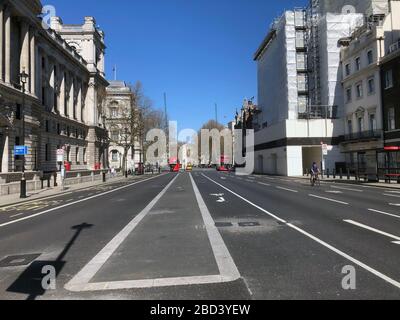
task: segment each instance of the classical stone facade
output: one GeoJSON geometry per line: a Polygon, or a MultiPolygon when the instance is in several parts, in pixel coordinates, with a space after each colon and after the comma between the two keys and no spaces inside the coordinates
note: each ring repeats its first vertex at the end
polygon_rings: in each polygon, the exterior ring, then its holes
{"type": "Polygon", "coordinates": [[[0,168],[2,174],[21,171],[21,162],[14,154],[14,146],[21,144],[23,134],[25,138],[25,143],[29,148],[29,153],[26,159],[26,171],[54,172],[58,170],[56,152],[58,148],[65,148],[65,160],[71,164],[71,170],[90,170],[107,167],[107,133],[102,107],[107,85],[104,72],[104,58],[105,48],[103,32],[98,29],[94,18],[86,17],[82,25],[64,25],[59,17],[54,17],[51,21],[51,28],[43,28],[41,21],[38,17],[43,9],[39,0],[9,0],[0,2],[0,168]],[[26,88],[26,98],[23,104],[19,75],[24,69],[29,76],[26,88]],[[22,114],[25,115],[25,132],[22,132],[22,114]]]}
{"type": "MultiPolygon", "coordinates": [[[[123,162],[124,148],[125,132],[124,134],[125,127],[130,126],[136,112],[138,112],[134,105],[134,96],[130,87],[124,81],[110,81],[110,84],[106,91],[105,107],[107,116],[106,123],[110,138],[109,153],[109,166],[118,169],[125,167],[127,167],[128,170],[133,170],[138,169],[140,163],[143,162],[142,147],[139,137],[134,137],[135,145],[129,149],[126,161],[125,166],[123,162]],[[121,144],[117,142],[121,140],[121,144]]],[[[127,135],[126,139],[130,141],[131,137],[127,135]]],[[[131,133],[131,128],[127,130],[131,133]]]]}

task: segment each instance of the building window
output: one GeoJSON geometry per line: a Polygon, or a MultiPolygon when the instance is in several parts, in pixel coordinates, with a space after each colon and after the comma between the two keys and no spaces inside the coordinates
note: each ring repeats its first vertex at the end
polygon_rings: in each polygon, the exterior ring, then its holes
{"type": "Polygon", "coordinates": [[[298,84],[298,91],[306,91],[308,90],[308,86],[307,75],[305,74],[298,74],[297,78],[298,84]]]}
{"type": "Polygon", "coordinates": [[[305,46],[305,33],[302,31],[296,31],[296,47],[299,48],[304,48],[305,46]]]}
{"type": "Polygon", "coordinates": [[[384,87],[385,89],[389,89],[393,87],[393,70],[391,69],[384,72],[384,82],[385,80],[384,87]]]}
{"type": "Polygon", "coordinates": [[[346,64],[345,68],[345,72],[346,76],[350,76],[351,72],[351,65],[350,64],[346,64]]]}
{"type": "Polygon", "coordinates": [[[45,128],[46,132],[50,132],[50,129],[49,120],[45,120],[45,128]]]}
{"type": "Polygon", "coordinates": [[[45,160],[46,162],[51,161],[51,144],[49,143],[48,142],[45,146],[45,160]]]}
{"type": "Polygon", "coordinates": [[[300,70],[307,70],[307,64],[306,53],[302,52],[298,52],[296,57],[297,59],[297,69],[300,70]]]}
{"type": "Polygon", "coordinates": [[[307,112],[307,96],[299,96],[298,99],[298,108],[299,108],[298,112],[301,114],[303,114],[307,112]]]}
{"type": "Polygon", "coordinates": [[[361,69],[361,59],[362,58],[358,57],[355,59],[355,63],[356,71],[360,71],[361,69]]]}
{"type": "Polygon", "coordinates": [[[111,108],[111,118],[117,118],[118,116],[118,109],[116,108],[111,108]]]}
{"type": "Polygon", "coordinates": [[[347,122],[348,134],[352,134],[353,133],[352,120],[349,119],[347,122]]]}
{"type": "Polygon", "coordinates": [[[114,162],[119,161],[119,154],[117,150],[113,150],[112,153],[112,161],[114,162]]]}
{"type": "Polygon", "coordinates": [[[79,151],[79,147],[76,147],[75,161],[77,165],[78,164],[79,165],[80,164],[80,160],[79,155],[80,157],[79,151]]]}
{"type": "Polygon", "coordinates": [[[374,113],[371,113],[369,116],[369,123],[370,129],[371,131],[375,131],[377,130],[377,126],[376,117],[374,113]]]}
{"type": "Polygon", "coordinates": [[[86,148],[83,148],[83,153],[82,151],[83,156],[83,160],[84,164],[87,164],[87,155],[86,148]]]}
{"type": "Polygon", "coordinates": [[[363,96],[363,91],[362,82],[361,82],[357,84],[356,87],[356,95],[357,99],[361,99],[363,96]]]}
{"type": "Polygon", "coordinates": [[[16,112],[15,116],[17,120],[21,120],[22,118],[22,111],[21,113],[22,109],[21,111],[22,107],[21,104],[17,104],[16,107],[16,112]]]}
{"type": "Polygon", "coordinates": [[[388,109],[388,129],[389,131],[394,130],[396,129],[395,116],[395,108],[392,107],[388,109]]]}
{"type": "Polygon", "coordinates": [[[368,94],[370,95],[375,94],[375,79],[376,78],[372,77],[368,79],[368,94]]]}
{"type": "Polygon", "coordinates": [[[119,131],[117,130],[113,130],[111,133],[111,140],[115,141],[119,141],[119,131]]]}
{"type": "Polygon", "coordinates": [[[370,49],[367,53],[368,66],[369,65],[370,65],[374,62],[373,51],[371,50],[370,49]]]}
{"type": "Polygon", "coordinates": [[[358,128],[358,132],[363,132],[364,130],[364,121],[363,116],[362,118],[361,116],[357,118],[358,128]]]}
{"type": "Polygon", "coordinates": [[[350,87],[346,89],[346,102],[349,103],[352,101],[352,88],[350,87]]]}

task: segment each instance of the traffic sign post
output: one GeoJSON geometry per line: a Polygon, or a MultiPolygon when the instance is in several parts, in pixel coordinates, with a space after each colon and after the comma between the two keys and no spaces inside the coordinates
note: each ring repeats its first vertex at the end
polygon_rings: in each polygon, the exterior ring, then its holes
{"type": "Polygon", "coordinates": [[[28,155],[28,146],[15,146],[14,149],[14,155],[17,156],[24,156],[28,155]]]}

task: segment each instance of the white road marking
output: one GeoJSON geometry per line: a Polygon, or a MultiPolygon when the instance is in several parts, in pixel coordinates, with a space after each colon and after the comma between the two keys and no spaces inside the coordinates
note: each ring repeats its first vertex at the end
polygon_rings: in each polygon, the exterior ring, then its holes
{"type": "Polygon", "coordinates": [[[222,237],[219,232],[211,215],[202,197],[192,176],[190,175],[193,187],[199,207],[201,212],[212,247],[215,257],[220,273],[221,278],[226,282],[230,281],[234,281],[240,278],[240,274],[224,242],[222,237]]]}
{"type": "Polygon", "coordinates": [[[343,194],[343,192],[341,191],[326,191],[326,193],[337,194],[343,194]]]}
{"type": "MultiPolygon", "coordinates": [[[[2,211],[7,209],[17,207],[15,206],[20,206],[29,204],[37,202],[46,201],[44,200],[52,199],[57,197],[61,197],[70,194],[74,193],[71,191],[72,192],[67,192],[47,197],[34,199],[33,200],[25,201],[11,205],[0,207],[0,211],[1,209],[2,211]]],[[[84,188],[83,190],[85,190],[84,188]]]]}
{"type": "Polygon", "coordinates": [[[362,268],[367,271],[373,274],[383,280],[400,289],[400,282],[397,281],[376,270],[362,262],[354,258],[349,255],[318,238],[298,227],[290,223],[289,223],[255,204],[234,192],[203,174],[202,175],[215,184],[226,190],[239,198],[272,217],[284,223],[289,227],[297,231],[339,255],[362,268]]]}
{"type": "Polygon", "coordinates": [[[275,187],[278,189],[290,192],[297,193],[299,192],[296,190],[294,190],[282,187],[275,187]]]}
{"type": "Polygon", "coordinates": [[[311,194],[308,195],[311,197],[312,197],[328,201],[337,203],[345,205],[349,205],[349,203],[333,199],[329,198],[327,198],[311,194]]]}
{"type": "MultiPolygon", "coordinates": [[[[129,235],[158,202],[176,180],[180,174],[179,172],[174,178],[151,202],[119,233],[77,274],[64,286],[67,290],[79,292],[80,291],[88,291],[103,290],[110,287],[110,282],[100,283],[89,283],[90,281],[118,248],[129,235]]],[[[121,282],[116,282],[121,286],[126,284],[126,280],[121,282]]],[[[138,284],[137,280],[132,283],[138,284]]]]}
{"type": "Polygon", "coordinates": [[[0,223],[0,228],[3,227],[23,221],[29,219],[37,217],[57,210],[90,200],[96,198],[100,197],[107,194],[113,193],[120,190],[128,188],[137,184],[138,184],[152,180],[158,177],[165,176],[163,175],[162,175],[154,177],[143,180],[124,186],[105,192],[104,193],[83,199],[73,202],[57,207],[38,213],[22,218],[5,223],[1,224],[0,223]]]}
{"type": "Polygon", "coordinates": [[[354,225],[367,230],[377,233],[382,235],[393,239],[397,242],[398,241],[400,241],[400,237],[394,235],[377,229],[366,225],[364,224],[359,223],[352,220],[344,220],[344,222],[354,225]]]}
{"type": "Polygon", "coordinates": [[[271,185],[266,183],[258,182],[259,185],[267,186],[270,187],[271,185]]]}
{"type": "Polygon", "coordinates": [[[388,194],[382,194],[385,196],[391,197],[400,198],[400,195],[388,194]]]}
{"type": "Polygon", "coordinates": [[[390,206],[393,206],[400,207],[400,204],[389,203],[390,206]]]}
{"type": "Polygon", "coordinates": [[[224,203],[225,201],[226,200],[222,197],[218,197],[220,198],[216,201],[219,203],[224,203]]]}
{"type": "Polygon", "coordinates": [[[388,213],[381,211],[373,209],[368,209],[369,211],[381,214],[386,215],[393,217],[398,218],[400,219],[400,216],[394,214],[388,213]]]}
{"type": "Polygon", "coordinates": [[[9,217],[12,218],[20,216],[26,214],[24,213],[18,213],[20,214],[16,214],[9,217]]]}
{"type": "Polygon", "coordinates": [[[350,188],[340,187],[335,186],[331,186],[331,188],[335,188],[336,189],[350,191],[359,192],[361,193],[365,191],[362,190],[350,188]]]}
{"type": "Polygon", "coordinates": [[[90,281],[117,249],[128,236],[151,210],[164,195],[177,178],[177,175],[164,190],[134,219],[104,248],[69,282],[65,285],[65,289],[76,292],[108,290],[161,287],[220,283],[231,282],[240,278],[240,274],[205,204],[191,174],[190,175],[193,188],[203,219],[214,255],[220,274],[218,275],[165,278],[137,280],[117,281],[93,283],[89,283],[90,281]]]}

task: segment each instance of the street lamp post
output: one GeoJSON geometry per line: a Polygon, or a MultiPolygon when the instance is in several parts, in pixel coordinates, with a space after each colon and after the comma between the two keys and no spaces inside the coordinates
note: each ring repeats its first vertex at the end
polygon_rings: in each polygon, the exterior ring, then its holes
{"type": "MultiPolygon", "coordinates": [[[[28,80],[29,76],[25,71],[24,67],[19,75],[22,89],[22,103],[21,110],[22,132],[22,146],[25,146],[25,109],[25,93],[26,89],[25,87],[28,80]]],[[[27,198],[26,189],[25,165],[25,155],[26,154],[22,155],[22,174],[21,179],[20,194],[20,198],[23,199],[27,198]]]]}

